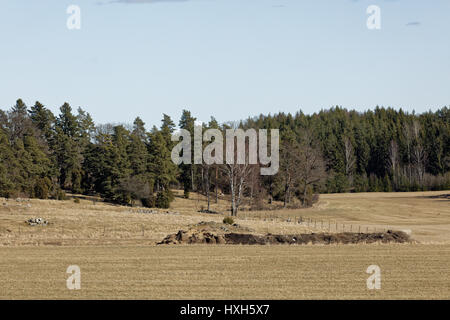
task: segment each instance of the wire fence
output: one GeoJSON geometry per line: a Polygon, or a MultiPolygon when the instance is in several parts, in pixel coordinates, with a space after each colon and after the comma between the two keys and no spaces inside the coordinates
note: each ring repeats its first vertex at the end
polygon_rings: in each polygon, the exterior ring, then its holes
{"type": "Polygon", "coordinates": [[[372,225],[349,222],[343,222],[331,219],[321,219],[303,216],[302,215],[286,216],[281,216],[274,214],[252,214],[240,213],[237,218],[244,220],[256,220],[265,221],[269,223],[274,223],[281,222],[290,224],[290,223],[304,226],[309,228],[323,231],[332,232],[368,233],[386,232],[393,229],[389,226],[372,225]]]}

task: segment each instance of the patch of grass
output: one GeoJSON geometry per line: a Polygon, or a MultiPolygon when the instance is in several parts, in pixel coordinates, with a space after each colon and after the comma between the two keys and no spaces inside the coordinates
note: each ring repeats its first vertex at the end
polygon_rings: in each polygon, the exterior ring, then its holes
{"type": "Polygon", "coordinates": [[[234,221],[232,217],[228,216],[224,218],[223,221],[224,224],[233,225],[234,223],[234,221]]]}

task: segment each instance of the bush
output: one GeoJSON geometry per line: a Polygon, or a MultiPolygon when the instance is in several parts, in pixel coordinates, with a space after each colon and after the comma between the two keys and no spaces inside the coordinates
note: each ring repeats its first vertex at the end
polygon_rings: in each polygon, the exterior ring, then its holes
{"type": "Polygon", "coordinates": [[[79,198],[75,198],[74,201],[74,203],[79,204],[80,203],[80,199],[79,198]]]}
{"type": "Polygon", "coordinates": [[[232,217],[227,216],[227,218],[226,216],[223,220],[223,223],[226,224],[233,225],[234,223],[234,221],[232,217]]]}
{"type": "Polygon", "coordinates": [[[155,205],[157,208],[161,208],[168,209],[170,206],[170,196],[169,192],[165,191],[160,191],[159,193],[158,191],[156,198],[155,205]]]}
{"type": "Polygon", "coordinates": [[[313,189],[311,186],[308,186],[306,190],[306,194],[305,194],[302,192],[297,192],[297,196],[301,202],[303,207],[311,207],[314,203],[318,202],[319,198],[317,194],[314,194],[313,189]]]}
{"type": "Polygon", "coordinates": [[[66,200],[67,198],[65,192],[62,190],[58,190],[56,195],[56,199],[59,200],[66,200]]]}
{"type": "Polygon", "coordinates": [[[142,197],[141,202],[144,207],[150,208],[154,208],[156,204],[155,203],[155,198],[154,196],[150,196],[150,197],[143,198],[142,197]]]}
{"type": "Polygon", "coordinates": [[[184,192],[184,197],[185,199],[189,199],[190,195],[190,194],[189,190],[185,189],[184,192]]]}
{"type": "Polygon", "coordinates": [[[120,193],[116,195],[115,194],[114,202],[121,205],[128,205],[132,204],[132,198],[130,194],[128,193],[120,193]]]}
{"type": "Polygon", "coordinates": [[[36,198],[43,199],[47,199],[49,195],[49,185],[48,185],[46,180],[44,179],[39,179],[36,184],[34,188],[34,195],[36,198]]]}
{"type": "Polygon", "coordinates": [[[169,199],[169,203],[170,203],[175,200],[175,194],[169,189],[168,189],[165,191],[169,199]]]}

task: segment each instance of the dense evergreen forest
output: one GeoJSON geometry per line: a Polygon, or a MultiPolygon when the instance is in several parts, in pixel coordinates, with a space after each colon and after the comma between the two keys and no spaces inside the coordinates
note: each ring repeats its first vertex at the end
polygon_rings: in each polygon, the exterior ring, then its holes
{"type": "MultiPolygon", "coordinates": [[[[27,197],[65,199],[65,192],[84,194],[98,194],[108,201],[129,205],[136,204],[152,207],[168,207],[173,197],[170,188],[184,188],[186,198],[192,190],[204,193],[210,199],[234,190],[227,177],[227,171],[219,166],[189,165],[176,166],[171,160],[172,141],[171,136],[177,127],[171,118],[164,114],[160,126],[147,131],[142,119],[136,118],[133,124],[95,124],[89,113],[79,107],[76,112],[66,103],[60,107],[59,115],[55,115],[39,102],[28,108],[20,98],[10,110],[0,112],[0,197],[27,197]]],[[[246,171],[237,199],[237,207],[243,194],[258,203],[274,199],[283,201],[286,207],[297,201],[303,205],[310,203],[315,192],[357,192],[437,190],[450,188],[450,110],[446,107],[436,111],[417,115],[391,109],[379,108],[361,113],[337,107],[310,115],[299,112],[294,115],[281,113],[250,118],[237,124],[243,128],[280,129],[280,170],[276,176],[261,176],[250,170],[246,171]]],[[[183,110],[178,126],[193,132],[196,119],[187,110],[183,110]]],[[[220,124],[213,118],[204,128],[227,129],[231,124],[220,124]]]]}

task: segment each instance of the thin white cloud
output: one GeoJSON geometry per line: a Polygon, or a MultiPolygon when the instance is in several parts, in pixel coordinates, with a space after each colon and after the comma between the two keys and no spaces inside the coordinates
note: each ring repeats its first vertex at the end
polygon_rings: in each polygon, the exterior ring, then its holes
{"type": "Polygon", "coordinates": [[[149,4],[167,2],[185,2],[190,0],[112,0],[110,1],[105,2],[101,2],[97,3],[100,5],[109,4],[119,3],[120,4],[149,4]]]}
{"type": "Polygon", "coordinates": [[[421,22],[417,21],[413,21],[408,23],[407,22],[406,26],[420,26],[421,24],[421,22]]]}

